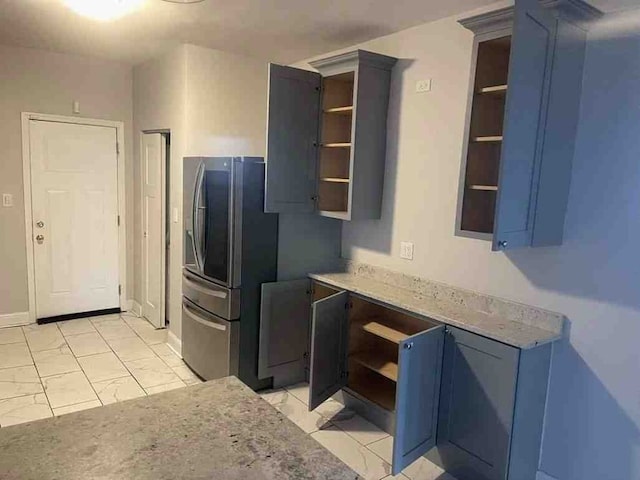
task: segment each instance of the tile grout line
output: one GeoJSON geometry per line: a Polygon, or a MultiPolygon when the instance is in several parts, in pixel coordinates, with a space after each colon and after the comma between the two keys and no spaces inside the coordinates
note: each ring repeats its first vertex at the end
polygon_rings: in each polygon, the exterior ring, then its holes
{"type": "MultiPolygon", "coordinates": [[[[42,392],[45,396],[48,405],[52,415],[52,417],[54,416],[53,409],[43,381],[43,377],[41,376],[39,371],[35,363],[35,359],[33,356],[33,352],[29,343],[27,340],[27,336],[23,326],[22,331],[25,337],[25,341],[27,345],[28,350],[33,362],[33,367],[37,374],[42,388],[42,392]]],[[[57,330],[63,338],[65,345],[69,346],[68,345],[64,336],[57,325],[55,325],[57,330]]]]}

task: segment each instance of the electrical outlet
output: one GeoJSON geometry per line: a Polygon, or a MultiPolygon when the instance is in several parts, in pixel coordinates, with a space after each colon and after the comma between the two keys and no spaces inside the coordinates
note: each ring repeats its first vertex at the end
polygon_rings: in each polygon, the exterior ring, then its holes
{"type": "Polygon", "coordinates": [[[3,207],[12,207],[13,205],[13,195],[11,194],[6,193],[2,194],[2,203],[3,207]]]}
{"type": "Polygon", "coordinates": [[[416,83],[416,88],[415,86],[416,93],[420,93],[429,92],[431,91],[432,83],[432,79],[428,79],[418,80],[416,83]]]}
{"type": "Polygon", "coordinates": [[[413,256],[414,244],[410,242],[401,242],[400,247],[400,256],[401,258],[409,260],[413,260],[413,256]]]}

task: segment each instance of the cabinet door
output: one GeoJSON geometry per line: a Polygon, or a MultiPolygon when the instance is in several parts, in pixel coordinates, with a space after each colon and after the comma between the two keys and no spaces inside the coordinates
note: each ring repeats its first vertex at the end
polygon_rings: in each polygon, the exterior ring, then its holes
{"type": "Polygon", "coordinates": [[[541,158],[544,140],[557,22],[550,12],[545,11],[538,0],[516,0],[509,70],[504,129],[497,198],[493,245],[493,250],[500,250],[531,245],[541,158]]]}
{"type": "Polygon", "coordinates": [[[442,365],[443,345],[445,327],[442,325],[407,338],[399,343],[398,374],[396,396],[396,420],[394,440],[392,473],[396,475],[419,457],[436,445],[436,436],[442,365]]]}
{"type": "Polygon", "coordinates": [[[306,361],[305,357],[308,350],[311,297],[311,284],[309,279],[268,283],[262,284],[258,364],[258,376],[262,379],[274,376],[274,386],[281,386],[297,383],[305,380],[306,361]]]}
{"type": "Polygon", "coordinates": [[[347,308],[348,292],[341,292],[312,303],[312,321],[309,392],[309,411],[313,410],[347,384],[348,324],[347,308]]]}
{"type": "Polygon", "coordinates": [[[465,331],[449,327],[446,337],[438,425],[438,448],[430,452],[428,457],[440,465],[459,480],[505,480],[507,472],[514,408],[519,355],[519,350],[465,331]]]}
{"type": "Polygon", "coordinates": [[[320,77],[318,73],[271,64],[269,68],[267,146],[265,205],[265,212],[298,213],[311,212],[315,211],[317,150],[320,95],[320,77]]]}

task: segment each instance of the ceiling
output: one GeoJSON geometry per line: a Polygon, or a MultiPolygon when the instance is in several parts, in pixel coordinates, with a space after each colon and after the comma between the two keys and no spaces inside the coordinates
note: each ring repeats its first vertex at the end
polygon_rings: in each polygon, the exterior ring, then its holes
{"type": "MultiPolygon", "coordinates": [[[[188,43],[289,63],[401,30],[416,25],[490,4],[493,0],[205,0],[199,4],[183,5],[156,0],[145,0],[141,8],[125,17],[107,22],[92,20],[78,15],[65,6],[63,0],[0,0],[0,43],[96,56],[136,64],[153,57],[181,43],[188,43]]],[[[609,10],[637,5],[638,0],[594,0],[594,4],[609,10]]]]}

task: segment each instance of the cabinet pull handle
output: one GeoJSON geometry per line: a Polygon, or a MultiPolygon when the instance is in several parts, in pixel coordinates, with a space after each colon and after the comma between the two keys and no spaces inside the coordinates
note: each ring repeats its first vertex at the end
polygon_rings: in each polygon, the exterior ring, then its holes
{"type": "Polygon", "coordinates": [[[413,342],[409,342],[409,343],[404,344],[404,349],[406,350],[410,350],[413,346],[413,342]]]}

